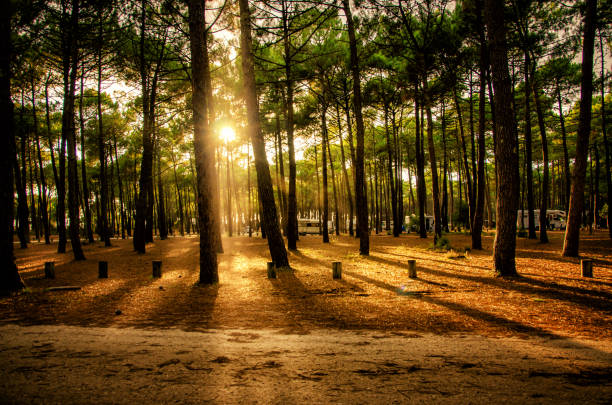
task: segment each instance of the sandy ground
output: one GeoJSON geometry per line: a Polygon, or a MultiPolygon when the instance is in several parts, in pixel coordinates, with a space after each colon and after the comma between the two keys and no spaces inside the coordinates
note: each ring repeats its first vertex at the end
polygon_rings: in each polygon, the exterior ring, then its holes
{"type": "Polygon", "coordinates": [[[287,334],[269,330],[211,330],[205,333],[196,332],[54,326],[37,326],[25,327],[10,325],[0,327],[0,390],[2,403],[364,403],[497,403],[612,403],[612,348],[609,343],[582,339],[516,338],[492,338],[461,334],[442,336],[427,334],[314,330],[305,335],[287,334]]]}
{"type": "MultiPolygon", "coordinates": [[[[19,268],[28,287],[26,294],[0,299],[0,324],[61,324],[79,326],[158,328],[177,328],[189,331],[203,331],[214,328],[286,329],[291,332],[322,328],[362,330],[409,330],[434,333],[469,332],[492,336],[563,336],[612,339],[612,244],[606,234],[582,235],[581,253],[594,260],[594,278],[581,278],[579,259],[560,257],[563,233],[551,232],[551,244],[543,245],[534,240],[518,239],[517,255],[518,279],[496,279],[492,271],[491,248],[493,236],[484,236],[485,251],[470,252],[467,256],[431,251],[431,239],[423,240],[413,234],[400,237],[372,236],[370,257],[358,256],[358,241],[347,236],[332,237],[330,244],[322,244],[319,236],[301,237],[298,251],[290,253],[290,262],[295,271],[280,273],[276,280],[267,279],[266,266],[269,256],[266,240],[244,237],[224,238],[225,253],[219,256],[219,286],[198,286],[198,237],[171,238],[149,244],[145,256],[134,253],[130,240],[113,240],[113,247],[105,248],[100,242],[85,246],[86,261],[74,262],[70,254],[55,254],[56,245],[35,244],[27,250],[17,250],[19,268]],[[163,260],[163,277],[158,280],[151,277],[152,260],[163,260]],[[44,261],[55,261],[56,279],[44,279],[44,261]],[[332,280],[331,261],[342,261],[342,280],[332,280]],[[108,261],[109,279],[98,279],[98,260],[108,261]],[[407,265],[408,259],[417,259],[418,279],[409,279],[407,265]],[[46,287],[80,285],[81,291],[47,292],[46,287]],[[121,316],[114,315],[119,308],[121,316]]],[[[469,246],[469,235],[448,235],[453,247],[469,246]]]]}
{"type": "MultiPolygon", "coordinates": [[[[56,245],[33,244],[31,248],[16,251],[18,265],[28,288],[23,294],[0,298],[0,403],[371,403],[612,403],[612,244],[605,233],[584,234],[580,243],[583,256],[594,260],[594,278],[581,278],[578,258],[561,258],[562,232],[551,232],[549,246],[525,238],[517,241],[517,263],[520,279],[493,278],[491,254],[493,235],[484,235],[484,250],[465,255],[430,250],[431,239],[422,240],[414,235],[372,236],[370,257],[359,257],[355,238],[332,236],[330,244],[322,244],[319,237],[302,237],[297,252],[290,252],[291,272],[281,272],[274,281],[266,277],[267,241],[242,237],[224,238],[225,253],[219,256],[219,286],[198,286],[198,238],[193,236],[149,243],[145,256],[134,253],[129,240],[115,240],[109,249],[98,243],[85,246],[86,261],[74,262],[70,254],[55,254],[56,245]],[[55,261],[56,279],[44,279],[43,262],[55,261]],[[163,260],[163,278],[151,278],[151,261],[163,260]],[[342,261],[342,280],[331,279],[331,261],[342,261]],[[417,259],[418,279],[407,278],[408,259],[417,259]],[[108,261],[109,279],[97,279],[99,260],[108,261]],[[81,286],[79,291],[48,291],[49,286],[81,286]]],[[[469,235],[447,235],[456,250],[469,245],[469,235]]]]}

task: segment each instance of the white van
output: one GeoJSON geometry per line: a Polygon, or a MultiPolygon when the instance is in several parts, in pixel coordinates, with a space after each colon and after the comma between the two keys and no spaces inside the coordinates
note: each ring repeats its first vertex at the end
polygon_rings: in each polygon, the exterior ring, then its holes
{"type": "MultiPolygon", "coordinates": [[[[298,218],[298,235],[306,235],[311,234],[318,235],[322,233],[322,225],[320,229],[319,225],[320,223],[318,219],[306,218],[298,218]]],[[[334,222],[330,220],[328,223],[328,231],[330,234],[335,231],[334,222]]]]}
{"type": "MultiPolygon", "coordinates": [[[[546,227],[550,230],[556,230],[554,229],[562,230],[566,228],[566,212],[562,210],[547,210],[546,213],[548,226],[546,227]]],[[[524,228],[527,229],[529,225],[528,210],[519,210],[517,213],[517,227],[521,228],[524,224],[524,228]],[[520,219],[522,214],[523,220],[520,219]]],[[[535,229],[539,231],[540,225],[540,211],[541,210],[537,209],[532,212],[534,213],[535,229]]]]}

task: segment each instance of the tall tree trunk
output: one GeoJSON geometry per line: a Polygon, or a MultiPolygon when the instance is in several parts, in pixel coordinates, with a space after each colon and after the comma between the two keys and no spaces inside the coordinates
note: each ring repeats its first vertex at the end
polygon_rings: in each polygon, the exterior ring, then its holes
{"type": "Polygon", "coordinates": [[[327,150],[326,146],[327,140],[327,134],[326,113],[327,107],[323,102],[321,116],[322,143],[321,141],[322,157],[322,175],[323,197],[323,207],[322,230],[323,243],[329,243],[329,231],[328,227],[329,217],[329,207],[328,186],[327,163],[327,150]]]}
{"type": "Polygon", "coordinates": [[[231,237],[233,236],[232,203],[231,182],[230,171],[230,164],[229,149],[227,141],[226,143],[226,189],[226,206],[227,224],[227,228],[228,236],[231,237]]]}
{"type": "Polygon", "coordinates": [[[531,63],[528,50],[524,50],[525,63],[524,67],[525,83],[524,91],[525,93],[525,164],[526,176],[527,198],[528,220],[528,239],[537,239],[535,227],[533,184],[532,163],[532,138],[531,123],[530,96],[531,87],[530,80],[530,75],[531,63]]]}
{"type": "Polygon", "coordinates": [[[296,168],[294,144],[294,87],[292,69],[291,71],[292,63],[290,44],[291,37],[289,33],[286,2],[282,1],[282,8],[283,36],[285,73],[286,77],[287,95],[287,109],[286,126],[289,160],[289,186],[287,215],[288,219],[287,228],[287,236],[288,248],[292,250],[297,250],[298,231],[297,214],[296,179],[297,173],[296,168]]]}
{"type": "MultiPolygon", "coordinates": [[[[387,165],[392,207],[392,216],[394,224],[393,229],[393,236],[398,238],[399,234],[398,229],[396,225],[399,223],[397,196],[397,191],[395,183],[395,177],[393,171],[393,162],[395,161],[394,150],[394,145],[391,144],[389,129],[389,107],[387,103],[385,103],[384,110],[385,132],[387,147],[387,155],[388,160],[387,165]]],[[[387,226],[389,226],[389,221],[387,221],[387,226]]]]}
{"type": "Polygon", "coordinates": [[[516,274],[515,256],[516,242],[516,225],[518,185],[518,154],[515,129],[516,125],[514,112],[512,106],[511,84],[508,69],[506,30],[504,19],[504,0],[485,0],[485,8],[484,13],[488,36],[490,62],[495,92],[494,97],[494,105],[496,117],[496,133],[497,138],[495,148],[496,170],[498,175],[497,190],[497,205],[496,209],[497,229],[494,245],[494,269],[499,276],[508,276],[516,274]]]}
{"type": "Polygon", "coordinates": [[[78,44],[76,43],[78,36],[79,10],[79,0],[73,1],[69,28],[66,34],[63,52],[64,76],[64,105],[62,117],[62,133],[67,142],[68,164],[68,206],[70,223],[69,230],[74,259],[77,260],[85,260],[81,245],[79,233],[79,226],[80,222],[79,213],[79,198],[78,175],[76,153],[76,143],[74,107],[75,101],[75,89],[77,76],[78,62],[78,44]]]}
{"type": "MultiPolygon", "coordinates": [[[[478,143],[478,160],[476,194],[476,203],[472,227],[472,249],[482,250],[482,240],[481,236],[483,220],[483,215],[485,199],[485,147],[486,115],[486,89],[487,85],[486,76],[486,71],[488,64],[485,33],[481,12],[478,11],[479,38],[480,40],[480,65],[479,110],[478,143]]],[[[482,9],[482,0],[479,5],[482,9]]]]}
{"type": "Polygon", "coordinates": [[[136,201],[136,214],[133,244],[135,250],[139,253],[146,253],[146,214],[148,203],[148,185],[151,180],[151,176],[152,144],[149,111],[150,98],[149,93],[149,76],[146,69],[145,52],[145,42],[146,6],[145,0],[142,0],[141,7],[140,48],[140,64],[139,68],[140,72],[143,119],[142,141],[143,145],[143,149],[139,182],[139,189],[136,201]]]}
{"type": "Polygon", "coordinates": [[[39,223],[37,213],[37,209],[35,201],[34,190],[34,184],[36,181],[36,177],[33,171],[34,166],[33,162],[32,153],[32,146],[31,142],[28,142],[27,145],[28,166],[29,172],[29,183],[30,205],[30,214],[32,225],[33,230],[37,241],[40,241],[40,234],[39,223]]]}
{"type": "Polygon", "coordinates": [[[570,198],[569,212],[562,256],[579,256],[580,225],[584,201],[584,193],[587,159],[591,126],[591,117],[593,82],[593,64],[595,29],[597,22],[597,0],[586,0],[586,11],[583,30],[584,34],[582,60],[581,96],[578,128],[576,144],[576,153],[570,198]]]}
{"type": "Polygon", "coordinates": [[[13,163],[14,176],[15,185],[17,190],[18,202],[17,212],[18,216],[18,235],[20,242],[20,247],[23,249],[27,248],[27,244],[30,242],[29,233],[29,213],[26,188],[26,166],[25,159],[26,139],[24,118],[23,95],[20,110],[20,134],[21,158],[22,162],[20,168],[16,140],[15,143],[14,154],[11,159],[13,163]]]}
{"type": "Polygon", "coordinates": [[[545,123],[543,110],[541,105],[540,94],[541,94],[534,79],[532,82],[532,87],[538,122],[542,143],[543,169],[540,202],[540,243],[548,243],[547,228],[548,223],[546,214],[549,200],[550,200],[549,177],[549,164],[548,147],[545,123]]]}
{"type": "Polygon", "coordinates": [[[287,210],[288,206],[287,197],[287,193],[285,181],[284,162],[283,156],[282,141],[281,131],[280,124],[280,115],[276,113],[276,129],[278,150],[277,154],[278,158],[279,180],[280,194],[279,203],[281,207],[281,219],[283,231],[287,236],[287,227],[288,223],[287,216],[287,210]]]}
{"type": "Polygon", "coordinates": [[[83,65],[81,76],[80,96],[79,103],[80,140],[81,144],[81,173],[83,189],[83,199],[85,215],[85,226],[86,234],[89,244],[94,242],[91,213],[89,199],[90,193],[89,193],[87,176],[86,163],[85,142],[85,138],[84,134],[85,130],[85,122],[83,114],[83,101],[84,83],[85,69],[83,65]]]}
{"type": "MultiPolygon", "coordinates": [[[[161,168],[161,152],[159,144],[159,137],[157,137],[155,142],[156,164],[157,189],[158,199],[158,226],[160,239],[163,240],[167,239],[168,233],[165,202],[161,168]]],[[[123,204],[122,197],[120,172],[117,164],[117,172],[121,207],[122,229],[122,238],[124,238],[123,224],[124,220],[123,204]]],[[[116,152],[116,139],[115,142],[115,160],[117,161],[116,152]]],[[[114,140],[116,138],[113,132],[114,140]]]]}
{"type": "MultiPolygon", "coordinates": [[[[211,38],[211,34],[208,30],[206,33],[206,45],[203,49],[203,55],[205,88],[207,100],[209,130],[211,130],[211,142],[209,147],[213,150],[218,149],[218,138],[214,136],[213,125],[215,121],[215,114],[213,92],[210,70],[208,47],[208,42],[211,38]]],[[[219,161],[217,161],[215,172],[215,176],[209,178],[213,185],[215,191],[213,201],[213,211],[216,216],[214,222],[215,226],[214,233],[215,231],[216,251],[218,253],[223,253],[224,251],[222,242],[221,227],[221,214],[220,210],[221,204],[220,200],[219,177],[219,161]]],[[[214,158],[214,153],[212,155],[214,158]]]]}
{"type": "Polygon", "coordinates": [[[448,194],[448,190],[447,186],[448,182],[448,178],[447,177],[449,172],[447,151],[446,130],[445,109],[444,98],[442,101],[441,126],[442,131],[443,153],[443,175],[442,198],[442,206],[441,210],[442,220],[442,225],[445,232],[449,232],[449,223],[448,194]]]}
{"type": "Polygon", "coordinates": [[[472,174],[471,182],[473,186],[469,200],[469,223],[471,232],[476,208],[477,178],[477,174],[475,140],[474,120],[473,93],[473,87],[472,72],[470,69],[469,78],[469,127],[470,131],[471,163],[471,176],[472,174]]]}
{"type": "MultiPolygon", "coordinates": [[[[392,128],[393,140],[395,151],[395,170],[394,175],[397,194],[397,220],[394,224],[394,233],[401,234],[404,221],[404,206],[403,195],[402,160],[401,156],[402,156],[401,146],[398,133],[399,129],[396,122],[396,111],[395,108],[392,112],[392,128]]],[[[403,108],[400,112],[400,122],[403,122],[403,108]]]]}
{"type": "Polygon", "coordinates": [[[605,174],[607,189],[607,202],[608,206],[607,225],[610,238],[612,239],[612,223],[610,220],[611,215],[610,212],[610,208],[612,205],[612,182],[610,150],[607,137],[605,101],[605,59],[604,48],[601,29],[600,28],[599,39],[600,44],[601,74],[601,116],[602,130],[605,158],[605,174]]]}
{"type": "MultiPolygon", "coordinates": [[[[121,231],[122,239],[125,239],[126,235],[125,233],[126,229],[126,214],[124,204],[123,185],[118,157],[116,133],[113,130],[113,146],[115,157],[117,177],[118,186],[119,192],[121,223],[121,231]]],[[[159,196],[163,196],[163,191],[161,191],[159,196]]],[[[167,235],[167,227],[166,229],[166,237],[167,235]]],[[[163,212],[163,206],[162,209],[163,212]]]]}
{"type": "Polygon", "coordinates": [[[597,230],[600,222],[599,220],[600,198],[599,194],[600,168],[600,161],[599,150],[597,142],[594,142],[593,148],[595,156],[595,174],[593,182],[594,184],[594,191],[592,196],[594,200],[594,211],[593,218],[595,226],[595,230],[597,230]]]}
{"type": "Polygon", "coordinates": [[[560,87],[558,79],[556,81],[556,90],[559,113],[559,117],[561,126],[562,142],[563,153],[564,159],[564,186],[565,184],[564,193],[564,208],[567,212],[569,208],[569,201],[571,182],[571,176],[569,162],[569,157],[567,145],[567,140],[565,122],[562,106],[561,93],[560,87]]]}
{"type": "Polygon", "coordinates": [[[455,89],[453,89],[453,96],[459,124],[460,133],[459,133],[461,144],[465,175],[467,186],[467,198],[469,207],[474,207],[475,205],[471,200],[475,193],[473,193],[473,186],[476,187],[472,183],[472,178],[470,175],[470,170],[467,155],[467,151],[464,132],[464,128],[462,114],[458,96],[455,89]]]}
{"type": "Polygon", "coordinates": [[[346,162],[344,148],[343,144],[340,113],[338,104],[336,104],[336,109],[338,129],[338,133],[340,145],[341,154],[342,168],[344,179],[346,185],[346,189],[349,208],[349,235],[354,236],[353,224],[354,210],[353,198],[347,169],[346,168],[346,162]]]}
{"type": "Polygon", "coordinates": [[[215,209],[214,194],[216,190],[214,178],[215,174],[214,145],[208,123],[208,101],[206,85],[210,80],[206,77],[209,72],[205,55],[207,46],[205,23],[205,0],[188,0],[190,45],[192,65],[192,104],[194,128],[194,143],[196,166],[198,205],[198,225],[200,233],[199,254],[200,269],[199,284],[211,284],[218,283],[217,242],[216,214],[215,209]]]}
{"type": "Polygon", "coordinates": [[[54,145],[52,137],[51,127],[50,112],[49,104],[48,87],[49,83],[48,79],[45,83],[45,106],[46,128],[46,132],[48,144],[51,160],[52,169],[54,177],[54,183],[56,186],[56,192],[57,190],[57,186],[59,183],[59,176],[57,171],[57,167],[55,161],[54,145]]]}
{"type": "Polygon", "coordinates": [[[109,190],[108,186],[107,171],[106,144],[103,121],[102,110],[102,52],[103,36],[101,11],[100,10],[98,32],[97,67],[97,104],[98,126],[98,149],[100,168],[100,195],[101,219],[100,223],[101,227],[100,234],[106,247],[111,246],[109,229],[108,224],[108,210],[110,201],[108,195],[109,190]]]}
{"type": "Polygon", "coordinates": [[[110,162],[110,167],[108,171],[109,183],[109,190],[110,194],[109,199],[109,208],[111,217],[110,234],[109,236],[115,236],[117,228],[116,205],[115,191],[114,176],[114,170],[115,164],[112,153],[110,151],[107,151],[110,162]]]}
{"type": "Polygon", "coordinates": [[[416,124],[415,135],[416,165],[417,165],[417,194],[419,217],[419,232],[420,238],[427,238],[427,232],[425,220],[426,198],[425,178],[424,171],[424,157],[422,153],[421,122],[419,115],[420,107],[418,100],[418,83],[415,81],[415,107],[414,111],[415,115],[415,126],[416,124]]]}
{"type": "Polygon", "coordinates": [[[336,180],[334,167],[332,155],[330,146],[328,130],[327,129],[327,124],[325,129],[326,135],[326,145],[328,152],[330,169],[332,177],[332,186],[334,201],[334,212],[335,234],[338,236],[340,233],[340,217],[339,210],[338,193],[336,184],[336,180]]]}
{"type": "Polygon", "coordinates": [[[315,143],[314,148],[315,166],[315,170],[317,182],[317,206],[316,204],[317,212],[317,217],[319,224],[319,232],[322,233],[321,218],[322,210],[321,195],[321,191],[319,175],[318,159],[317,146],[315,143]]]}
{"type": "Polygon", "coordinates": [[[433,132],[433,121],[431,107],[432,102],[428,86],[427,79],[426,76],[423,80],[423,91],[425,98],[425,103],[427,119],[427,126],[428,144],[432,184],[432,193],[434,216],[434,245],[442,235],[441,219],[440,200],[437,165],[433,132]]]}
{"type": "Polygon", "coordinates": [[[40,177],[39,178],[42,188],[39,192],[41,199],[41,205],[42,223],[44,231],[45,244],[50,244],[50,226],[48,212],[47,189],[46,179],[43,166],[39,135],[38,114],[37,116],[36,108],[35,89],[34,82],[32,82],[32,108],[36,149],[40,177]]]}
{"type": "Polygon", "coordinates": [[[248,211],[248,234],[249,238],[252,237],[252,209],[251,186],[251,171],[250,150],[250,146],[247,142],[247,178],[248,200],[248,205],[247,203],[248,211]]]}
{"type": "Polygon", "coordinates": [[[357,44],[354,23],[350,7],[349,0],[342,0],[343,7],[346,18],[349,38],[350,54],[350,67],[352,75],[353,85],[353,102],[357,131],[356,135],[357,139],[356,154],[354,163],[356,204],[358,221],[358,235],[360,239],[360,255],[369,255],[369,241],[368,222],[367,195],[365,185],[364,160],[364,140],[365,132],[362,113],[362,103],[359,61],[357,51],[357,44]]]}
{"type": "Polygon", "coordinates": [[[14,183],[13,160],[15,156],[15,138],[14,109],[11,97],[11,62],[13,55],[11,24],[15,3],[9,2],[5,6],[0,18],[0,123],[2,130],[0,136],[1,142],[4,147],[0,148],[0,171],[5,177],[0,183],[0,296],[15,291],[21,290],[24,286],[15,263],[13,237],[14,183]]]}
{"type": "Polygon", "coordinates": [[[184,217],[183,202],[181,192],[179,185],[178,178],[176,171],[176,162],[174,154],[174,150],[172,148],[171,153],[171,157],[173,165],[173,172],[175,185],[175,189],[177,194],[178,207],[179,213],[179,221],[180,227],[179,229],[181,236],[184,236],[184,217]]]}
{"type": "Polygon", "coordinates": [[[146,0],[142,0],[141,7],[141,14],[139,56],[139,71],[141,83],[143,122],[142,136],[143,140],[142,156],[139,183],[139,189],[136,204],[136,216],[133,243],[135,251],[145,254],[147,242],[152,242],[153,238],[153,183],[152,178],[154,141],[153,137],[155,129],[155,112],[158,80],[164,56],[165,45],[167,38],[167,32],[165,33],[160,46],[161,50],[157,58],[155,69],[151,78],[146,56],[146,0]]]}
{"type": "MultiPolygon", "coordinates": [[[[247,130],[253,146],[257,175],[259,198],[262,204],[263,224],[266,234],[271,257],[276,267],[289,267],[287,254],[278,221],[271,178],[265,150],[265,144],[261,130],[257,98],[254,65],[254,59],[252,51],[251,19],[248,0],[239,0],[240,12],[241,49],[243,76],[247,109],[248,126],[247,130]]],[[[291,212],[291,196],[289,203],[291,212]]],[[[289,231],[297,233],[297,229],[289,231]]]]}

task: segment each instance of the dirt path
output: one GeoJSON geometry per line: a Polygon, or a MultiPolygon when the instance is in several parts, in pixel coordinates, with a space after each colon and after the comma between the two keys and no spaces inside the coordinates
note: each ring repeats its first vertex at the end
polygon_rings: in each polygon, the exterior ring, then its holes
{"type": "Polygon", "coordinates": [[[286,334],[268,330],[211,330],[205,333],[173,330],[142,330],[126,328],[90,328],[59,326],[24,326],[8,325],[0,327],[0,402],[5,403],[261,403],[492,403],[608,403],[612,402],[612,347],[609,341],[594,341],[581,339],[515,338],[491,338],[461,334],[442,336],[427,334],[314,330],[306,335],[286,334]]]}
{"type": "MultiPolygon", "coordinates": [[[[224,239],[225,254],[219,256],[219,286],[198,286],[198,238],[173,238],[148,245],[146,256],[132,251],[130,240],[113,240],[113,248],[104,248],[100,243],[84,246],[88,261],[72,262],[70,254],[58,256],[53,245],[34,244],[30,249],[17,251],[17,262],[28,289],[25,293],[0,299],[0,403],[206,403],[500,403],[612,403],[612,249],[606,234],[583,235],[581,252],[595,261],[595,278],[580,278],[579,259],[559,257],[562,234],[551,232],[550,246],[519,238],[516,259],[522,278],[508,280],[491,277],[491,235],[484,235],[485,250],[460,256],[428,250],[430,242],[409,234],[401,237],[372,236],[370,257],[359,257],[355,238],[333,236],[330,244],[323,245],[318,237],[302,237],[299,251],[289,253],[293,272],[282,272],[276,280],[266,278],[267,242],[243,237],[224,239]],[[56,261],[56,279],[43,279],[43,262],[56,261]],[[343,279],[332,280],[330,262],[343,261],[343,279]],[[97,261],[109,261],[109,279],[97,279],[97,261]],[[151,261],[163,260],[163,278],[151,278],[151,261]],[[417,259],[418,279],[407,278],[407,259],[417,259]],[[63,285],[81,285],[81,291],[48,292],[45,288],[63,285]]],[[[448,235],[454,247],[469,245],[468,235],[448,235]]]]}

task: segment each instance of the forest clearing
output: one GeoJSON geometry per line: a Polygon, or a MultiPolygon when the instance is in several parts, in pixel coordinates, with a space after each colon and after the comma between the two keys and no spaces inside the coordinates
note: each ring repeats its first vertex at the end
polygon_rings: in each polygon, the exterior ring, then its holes
{"type": "Polygon", "coordinates": [[[612,195],[611,108],[612,0],[128,0],[9,0],[0,18],[0,403],[166,402],[273,403],[498,403],[612,403],[612,228],[609,209],[612,195]]]}
{"type": "MultiPolygon", "coordinates": [[[[98,402],[127,403],[131,402],[232,403],[256,401],[262,403],[489,403],[503,400],[509,403],[608,403],[612,398],[612,250],[603,231],[583,236],[583,252],[594,260],[594,278],[581,278],[578,259],[558,260],[562,232],[552,232],[549,246],[521,237],[517,247],[517,264],[523,276],[515,279],[491,278],[491,235],[484,235],[484,251],[464,254],[431,250],[431,242],[414,235],[372,237],[370,257],[353,254],[358,241],[346,236],[332,237],[330,244],[322,244],[319,236],[301,237],[302,249],[289,255],[294,271],[279,272],[277,280],[266,278],[266,243],[260,238],[236,237],[223,239],[227,252],[219,256],[220,283],[214,286],[199,286],[196,235],[155,240],[146,256],[133,253],[129,241],[113,240],[113,248],[104,248],[102,242],[84,246],[89,260],[76,262],[54,252],[53,245],[36,244],[17,258],[28,291],[20,296],[0,299],[0,367],[3,377],[0,389],[8,402],[89,403],[94,395],[98,402]],[[56,279],[44,279],[43,263],[56,259],[56,279]],[[332,280],[331,261],[343,261],[342,279],[332,280]],[[151,260],[162,260],[162,278],[151,278],[151,260]],[[417,259],[417,279],[408,278],[407,259],[417,259]],[[98,279],[98,260],[108,261],[108,279],[98,279]],[[45,291],[49,286],[80,285],[81,291],[45,291]]],[[[448,234],[452,247],[469,243],[469,234],[448,234]]]]}
{"type": "MultiPolygon", "coordinates": [[[[485,251],[464,253],[433,251],[430,242],[415,235],[372,237],[372,251],[368,258],[355,254],[356,240],[347,236],[333,237],[330,244],[322,244],[318,236],[301,237],[301,249],[290,254],[293,271],[278,271],[278,279],[268,279],[266,271],[267,256],[265,239],[244,237],[224,238],[225,254],[219,255],[220,283],[214,286],[198,286],[197,236],[157,240],[148,246],[151,254],[139,255],[130,249],[129,241],[114,240],[112,248],[105,248],[99,243],[84,246],[90,260],[76,262],[54,252],[53,245],[35,244],[30,252],[18,251],[18,262],[29,292],[19,296],[0,300],[0,323],[35,324],[55,324],[104,327],[173,328],[189,331],[205,331],[210,328],[285,329],[291,333],[305,333],[318,328],[394,331],[413,331],[437,333],[468,332],[491,336],[546,336],[612,339],[612,249],[604,232],[583,236],[584,253],[594,260],[594,278],[582,278],[578,259],[557,257],[563,233],[552,232],[550,246],[519,238],[517,261],[522,277],[509,280],[491,277],[491,236],[484,236],[485,251]],[[44,261],[55,260],[55,280],[44,279],[44,261]],[[162,260],[162,278],[151,278],[152,260],[162,260]],[[98,260],[108,261],[108,279],[98,279],[98,260]],[[332,261],[342,261],[342,279],[332,279],[332,261]],[[417,259],[417,279],[408,278],[408,259],[417,259]],[[82,286],[80,291],[44,291],[48,286],[82,286]]],[[[452,246],[462,247],[469,244],[469,235],[456,234],[449,237],[452,246]]]]}

